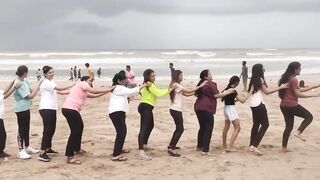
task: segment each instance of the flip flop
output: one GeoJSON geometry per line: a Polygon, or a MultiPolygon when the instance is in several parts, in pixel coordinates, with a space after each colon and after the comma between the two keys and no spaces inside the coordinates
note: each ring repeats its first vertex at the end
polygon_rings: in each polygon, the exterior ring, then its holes
{"type": "Polygon", "coordinates": [[[121,156],[115,156],[117,157],[112,157],[112,159],[110,160],[115,161],[125,161],[129,160],[125,157],[121,156]]]}
{"type": "Polygon", "coordinates": [[[73,158],[67,160],[67,164],[69,164],[80,165],[81,163],[81,161],[77,159],[73,158]]]}

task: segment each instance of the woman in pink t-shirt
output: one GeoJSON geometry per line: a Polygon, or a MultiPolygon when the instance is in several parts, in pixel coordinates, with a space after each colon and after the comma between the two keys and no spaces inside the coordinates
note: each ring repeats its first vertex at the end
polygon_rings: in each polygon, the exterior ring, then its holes
{"type": "Polygon", "coordinates": [[[301,64],[298,62],[291,62],[288,66],[285,73],[284,73],[279,81],[279,85],[285,83],[289,83],[290,85],[289,89],[284,89],[279,91],[279,96],[281,100],[280,106],[282,114],[283,114],[286,125],[284,132],[283,131],[282,150],[284,152],[288,152],[287,145],[290,134],[293,128],[294,122],[294,116],[300,117],[304,119],[298,129],[294,136],[302,140],[303,141],[307,141],[300,135],[305,129],[313,120],[313,115],[306,109],[298,103],[298,98],[319,97],[320,94],[307,94],[301,93],[320,87],[320,85],[312,86],[305,88],[299,88],[299,84],[296,75],[300,75],[301,69],[301,64]]]}
{"type": "Polygon", "coordinates": [[[79,160],[74,158],[74,153],[85,153],[85,151],[81,149],[81,141],[83,129],[84,125],[80,113],[79,113],[84,105],[87,98],[96,98],[102,96],[107,93],[114,89],[114,87],[110,88],[106,88],[96,89],[90,87],[92,80],[87,76],[82,76],[81,81],[71,88],[70,92],[65,102],[62,107],[62,112],[66,119],[70,128],[71,132],[67,143],[65,155],[67,156],[67,163],[74,164],[82,164],[79,160]]]}
{"type": "Polygon", "coordinates": [[[190,96],[194,95],[194,92],[205,85],[206,81],[204,82],[200,85],[192,89],[187,89],[183,87],[180,83],[182,82],[183,78],[183,76],[182,71],[178,70],[174,70],[172,74],[172,79],[170,84],[170,88],[173,90],[170,93],[171,104],[170,107],[170,114],[174,120],[176,127],[171,140],[168,146],[168,151],[169,155],[177,157],[181,156],[180,155],[176,150],[181,148],[176,146],[184,130],[183,124],[182,107],[182,96],[190,96]]]}

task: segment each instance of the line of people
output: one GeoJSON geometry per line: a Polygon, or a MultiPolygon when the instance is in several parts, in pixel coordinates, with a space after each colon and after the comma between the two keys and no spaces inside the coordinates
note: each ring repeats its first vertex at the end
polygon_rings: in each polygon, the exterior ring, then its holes
{"type": "Polygon", "coordinates": [[[26,66],[19,66],[16,73],[18,77],[15,81],[10,83],[8,88],[4,91],[0,91],[0,157],[10,156],[4,152],[6,139],[6,134],[3,121],[4,107],[3,100],[14,93],[15,103],[15,111],[17,116],[19,153],[17,157],[21,159],[30,159],[32,154],[39,153],[38,160],[47,162],[52,159],[47,154],[54,154],[58,152],[52,149],[52,140],[56,127],[57,93],[67,96],[62,108],[62,114],[66,119],[70,129],[70,134],[66,147],[65,156],[67,156],[67,163],[74,164],[81,164],[80,160],[73,155],[87,153],[81,147],[81,140],[84,126],[80,112],[85,103],[87,98],[97,98],[111,92],[108,113],[116,132],[116,136],[112,158],[113,161],[124,161],[128,159],[122,154],[130,152],[124,146],[127,130],[125,121],[129,108],[128,97],[141,93],[141,97],[138,109],[140,116],[140,130],[138,136],[138,146],[139,150],[138,159],[151,161],[152,157],[146,154],[146,150],[150,149],[147,142],[154,127],[154,119],[153,110],[157,103],[157,99],[161,97],[170,96],[170,114],[175,122],[176,128],[168,145],[168,154],[177,157],[181,155],[178,151],[180,148],[177,144],[184,130],[182,110],[183,96],[196,96],[194,108],[199,124],[197,143],[197,150],[203,155],[208,155],[214,124],[214,117],[217,106],[217,99],[221,98],[225,105],[224,109],[225,125],[222,135],[223,146],[226,152],[233,152],[237,150],[233,145],[240,131],[240,121],[235,105],[236,101],[243,103],[249,98],[253,121],[249,146],[249,150],[259,155],[264,155],[258,147],[269,126],[268,115],[264,100],[265,96],[277,92],[281,100],[280,107],[284,117],[286,125],[283,135],[282,152],[288,152],[287,146],[289,137],[293,128],[294,116],[305,118],[294,135],[301,140],[306,140],[301,134],[313,119],[312,114],[298,103],[298,98],[319,97],[318,93],[305,94],[304,92],[320,87],[320,85],[312,86],[305,88],[300,88],[296,76],[300,74],[301,66],[300,62],[291,62],[279,81],[278,87],[272,88],[268,87],[264,77],[264,69],[262,64],[255,64],[252,68],[252,74],[246,95],[239,95],[235,89],[238,85],[240,80],[238,76],[232,76],[227,86],[223,91],[219,92],[217,85],[213,80],[211,72],[207,69],[200,72],[200,79],[195,88],[186,88],[181,85],[183,78],[182,70],[173,70],[172,79],[168,88],[161,89],[157,87],[155,72],[151,69],[145,70],[143,74],[144,81],[142,85],[135,87],[126,87],[127,77],[125,73],[120,72],[114,75],[111,87],[92,88],[93,77],[83,76],[80,82],[64,87],[57,86],[54,80],[54,71],[52,67],[46,66],[42,69],[45,79],[40,81],[32,88],[26,79],[28,71],[26,66]],[[39,112],[42,118],[44,126],[40,152],[29,145],[30,115],[30,109],[32,105],[32,100],[36,95],[40,89],[41,97],[39,107],[39,112]],[[229,143],[227,143],[227,134],[231,124],[235,127],[229,143]]]}

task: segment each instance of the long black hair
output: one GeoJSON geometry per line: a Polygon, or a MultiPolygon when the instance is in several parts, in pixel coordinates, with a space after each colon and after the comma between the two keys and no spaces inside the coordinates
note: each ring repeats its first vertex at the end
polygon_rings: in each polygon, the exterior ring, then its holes
{"type": "MultiPolygon", "coordinates": [[[[172,88],[173,83],[178,83],[180,75],[182,74],[182,71],[180,70],[177,70],[173,71],[171,78],[170,88],[171,86],[172,88]]],[[[173,89],[170,93],[170,98],[171,102],[174,102],[175,96],[175,92],[173,89]]]]}
{"type": "MultiPolygon", "coordinates": [[[[143,83],[146,83],[150,81],[149,79],[151,74],[155,72],[151,69],[146,69],[143,73],[143,79],[144,77],[143,83]]],[[[147,90],[150,90],[148,88],[147,86],[147,90]]]]}
{"type": "MultiPolygon", "coordinates": [[[[229,82],[227,86],[222,92],[231,88],[232,85],[240,82],[240,78],[237,76],[236,75],[232,76],[229,80],[229,82]]],[[[224,96],[222,99],[221,97],[221,101],[223,102],[225,98],[224,96]]]]}
{"type": "Polygon", "coordinates": [[[81,79],[81,81],[86,81],[91,78],[88,76],[82,76],[81,79]]]}
{"type": "Polygon", "coordinates": [[[265,82],[263,66],[262,64],[255,64],[254,66],[253,64],[252,70],[252,74],[249,85],[248,92],[250,92],[253,87],[253,93],[255,93],[261,89],[262,87],[263,82],[266,86],[265,82]]]}
{"type": "MultiPolygon", "coordinates": [[[[206,70],[201,71],[200,75],[200,79],[197,85],[198,86],[202,84],[202,83],[208,79],[206,79],[208,76],[210,71],[208,69],[204,69],[206,70]]],[[[201,88],[195,91],[195,95],[196,97],[201,98],[202,96],[201,88]]]]}
{"type": "Polygon", "coordinates": [[[118,72],[120,73],[116,73],[113,78],[112,81],[113,85],[112,83],[112,86],[117,85],[119,85],[118,81],[121,81],[126,79],[127,77],[126,78],[125,74],[118,72]]]}
{"type": "Polygon", "coordinates": [[[49,66],[44,66],[42,69],[44,75],[45,75],[52,69],[54,68],[49,66]]]}
{"type": "MultiPolygon", "coordinates": [[[[284,74],[282,74],[281,79],[279,81],[278,85],[284,84],[288,82],[290,77],[294,75],[295,75],[297,69],[301,67],[301,64],[298,62],[291,62],[288,66],[284,74]]],[[[278,94],[281,99],[283,99],[285,95],[285,89],[282,89],[278,91],[278,94]]]]}

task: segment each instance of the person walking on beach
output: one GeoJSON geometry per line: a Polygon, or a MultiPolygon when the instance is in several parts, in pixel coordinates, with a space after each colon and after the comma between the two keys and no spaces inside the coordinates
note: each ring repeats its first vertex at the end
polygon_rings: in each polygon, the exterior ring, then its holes
{"type": "Polygon", "coordinates": [[[101,76],[101,72],[102,74],[101,70],[102,71],[100,67],[97,71],[97,74],[100,79],[101,76]]]}
{"type": "Polygon", "coordinates": [[[171,77],[172,75],[175,70],[174,66],[173,68],[173,63],[169,63],[169,67],[171,72],[171,77]]]}
{"type": "Polygon", "coordinates": [[[290,134],[293,128],[294,124],[294,116],[300,117],[304,119],[300,125],[298,129],[294,134],[294,136],[303,141],[307,141],[301,134],[312,121],[314,116],[306,109],[298,103],[298,98],[320,97],[319,93],[306,94],[302,93],[320,87],[320,84],[306,88],[300,88],[296,76],[300,75],[301,69],[301,64],[298,62],[291,62],[288,66],[284,74],[283,73],[279,82],[279,86],[285,83],[289,83],[290,87],[288,89],[284,89],[279,91],[279,96],[281,100],[280,107],[282,113],[285,121],[285,128],[283,133],[282,146],[282,152],[288,152],[287,146],[290,134]]]}
{"type": "Polygon", "coordinates": [[[239,78],[241,79],[242,78],[244,89],[244,91],[247,91],[247,87],[248,73],[248,67],[246,65],[246,61],[242,61],[242,70],[239,78]]]}
{"type": "Polygon", "coordinates": [[[91,82],[90,86],[93,87],[93,83],[95,79],[94,78],[94,72],[92,68],[89,63],[85,63],[85,65],[87,69],[87,76],[91,79],[92,83],[91,82]]]}
{"type": "MultiPolygon", "coordinates": [[[[235,91],[230,94],[226,96],[221,99],[224,104],[225,104],[224,111],[225,120],[225,124],[222,135],[223,144],[223,148],[224,146],[226,152],[233,152],[237,151],[233,146],[236,139],[240,131],[240,125],[239,116],[237,111],[235,107],[235,102],[236,100],[242,103],[243,103],[248,99],[249,95],[248,93],[245,97],[240,96],[237,92],[238,91],[235,91]],[[227,134],[231,123],[233,124],[234,130],[232,136],[231,136],[229,144],[227,144],[227,134]]],[[[236,88],[240,82],[240,78],[237,76],[232,76],[230,79],[228,84],[224,91],[229,89],[232,88],[236,88]]]]}
{"type": "Polygon", "coordinates": [[[36,72],[37,81],[40,81],[41,77],[41,73],[39,68],[36,72]]]}
{"type": "Polygon", "coordinates": [[[4,106],[4,99],[8,98],[15,90],[15,89],[20,88],[22,84],[20,83],[16,83],[15,85],[13,80],[5,90],[0,90],[0,158],[5,158],[10,156],[8,153],[4,152],[6,144],[6,140],[7,136],[5,128],[3,118],[4,120],[4,111],[5,113],[4,106]]]}
{"type": "Polygon", "coordinates": [[[149,160],[153,159],[149,156],[147,156],[144,151],[149,149],[147,145],[148,144],[148,140],[154,126],[154,122],[153,109],[155,107],[157,100],[157,98],[162,97],[169,95],[170,91],[170,88],[164,89],[158,89],[155,83],[155,77],[156,77],[154,72],[152,69],[148,69],[144,71],[143,75],[144,79],[143,83],[147,83],[149,87],[145,87],[140,91],[141,95],[141,99],[140,103],[138,107],[138,111],[140,114],[140,131],[138,137],[139,150],[139,154],[138,159],[143,160],[149,160]]]}
{"type": "Polygon", "coordinates": [[[183,77],[182,71],[178,70],[173,71],[172,79],[170,85],[171,89],[170,96],[171,103],[170,108],[170,114],[175,122],[176,128],[173,134],[170,142],[168,146],[168,154],[172,156],[178,157],[181,155],[175,150],[180,148],[176,146],[184,130],[183,122],[182,109],[182,104],[183,104],[182,100],[182,96],[190,96],[194,95],[194,92],[205,85],[206,82],[204,82],[198,86],[192,89],[188,89],[184,88],[181,84],[183,77]]]}
{"type": "Polygon", "coordinates": [[[82,134],[84,126],[80,112],[84,105],[87,98],[96,98],[102,96],[107,93],[111,91],[115,87],[109,88],[103,88],[95,89],[90,86],[92,79],[88,76],[84,76],[81,78],[81,82],[76,83],[76,85],[71,88],[70,92],[65,101],[62,107],[62,113],[67,120],[70,130],[70,135],[67,144],[65,154],[67,157],[67,163],[72,164],[81,164],[81,161],[73,157],[75,152],[79,154],[87,152],[81,149],[81,144],[82,134]]]}
{"type": "Polygon", "coordinates": [[[43,135],[41,144],[41,148],[38,160],[48,162],[52,159],[46,154],[55,154],[59,153],[52,149],[52,139],[55,132],[56,126],[56,122],[57,118],[56,113],[58,107],[57,98],[57,93],[62,94],[68,94],[64,91],[70,88],[75,85],[67,86],[63,87],[57,86],[53,79],[54,79],[54,69],[49,66],[44,66],[42,69],[45,78],[41,84],[40,89],[41,97],[39,105],[39,112],[43,122],[43,135]]]}
{"type": "Polygon", "coordinates": [[[82,77],[81,74],[81,69],[78,69],[78,79],[82,80],[81,79],[82,77]]]}
{"type": "Polygon", "coordinates": [[[69,81],[73,81],[74,77],[74,73],[73,68],[70,68],[70,69],[69,73],[70,77],[69,81]]]}
{"type": "Polygon", "coordinates": [[[133,88],[137,86],[137,81],[136,81],[134,72],[132,70],[130,65],[127,65],[126,67],[128,82],[128,86],[129,88],[133,88]]]}
{"type": "Polygon", "coordinates": [[[142,84],[140,87],[130,88],[125,87],[126,77],[124,74],[116,73],[118,74],[115,74],[112,80],[115,87],[111,92],[109,104],[109,116],[115,128],[117,134],[116,137],[114,147],[112,160],[115,161],[125,161],[128,159],[120,154],[124,153],[128,153],[129,151],[123,148],[127,132],[127,129],[125,121],[129,108],[129,105],[127,99],[130,96],[138,94],[141,89],[145,87],[146,87],[146,83],[142,84]]]}
{"type": "Polygon", "coordinates": [[[200,73],[200,79],[197,85],[198,87],[204,82],[206,82],[205,86],[195,91],[195,95],[197,98],[195,103],[194,108],[200,127],[198,131],[197,146],[197,151],[201,151],[201,155],[208,155],[214,124],[214,115],[216,111],[217,103],[217,98],[221,98],[233,92],[235,90],[232,88],[226,90],[222,93],[220,93],[215,82],[211,81],[213,80],[211,73],[207,68],[200,73]]]}
{"type": "Polygon", "coordinates": [[[77,66],[74,66],[74,73],[73,71],[74,76],[74,80],[77,81],[78,77],[77,79],[77,66]]]}
{"type": "Polygon", "coordinates": [[[17,135],[18,142],[19,152],[17,156],[18,158],[23,159],[27,159],[31,158],[31,154],[35,154],[39,152],[40,151],[33,148],[29,145],[30,118],[30,111],[32,104],[32,100],[36,95],[38,90],[41,83],[41,81],[40,80],[32,90],[29,83],[26,79],[28,74],[28,70],[27,66],[23,65],[22,65],[17,68],[16,74],[18,78],[15,83],[21,83],[22,85],[21,87],[16,89],[14,93],[15,105],[15,112],[17,117],[18,127],[18,137],[17,135]]]}
{"type": "Polygon", "coordinates": [[[282,84],[278,87],[274,89],[269,89],[267,86],[264,76],[264,71],[265,71],[262,64],[255,64],[252,68],[252,74],[249,85],[248,91],[251,95],[250,104],[250,106],[252,113],[253,124],[252,124],[250,141],[249,150],[257,154],[258,155],[263,155],[263,154],[258,148],[259,145],[263,137],[269,126],[269,123],[267,111],[264,100],[264,95],[268,95],[278,91],[278,90],[288,88],[288,84],[282,84]]]}

